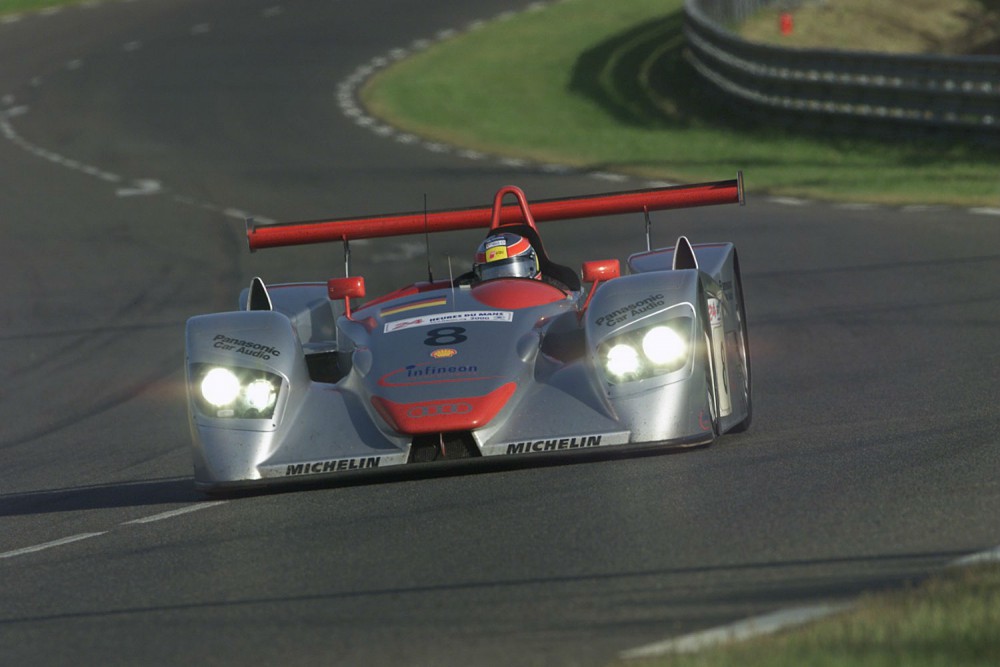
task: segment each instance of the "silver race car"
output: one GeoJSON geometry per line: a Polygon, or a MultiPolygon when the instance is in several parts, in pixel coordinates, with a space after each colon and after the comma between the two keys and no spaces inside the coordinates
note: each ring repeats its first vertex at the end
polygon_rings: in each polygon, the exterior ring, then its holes
{"type": "Polygon", "coordinates": [[[192,317],[186,327],[186,374],[196,487],[209,493],[400,466],[479,457],[575,456],[582,453],[707,445],[723,433],[746,430],[751,422],[751,369],[738,255],[732,243],[691,244],[682,236],[673,248],[647,250],[630,256],[623,272],[617,260],[584,261],[581,273],[551,261],[541,242],[537,222],[615,214],[645,213],[648,246],[650,210],[743,202],[742,178],[726,181],[528,203],[522,190],[510,185],[497,192],[491,207],[373,217],[246,227],[250,249],[331,241],[344,243],[347,277],[320,282],[267,285],[257,277],[240,297],[238,311],[192,317]],[[453,279],[415,283],[357,306],[366,291],[363,277],[349,275],[349,242],[354,239],[476,228],[489,228],[471,272],[453,279]]]}

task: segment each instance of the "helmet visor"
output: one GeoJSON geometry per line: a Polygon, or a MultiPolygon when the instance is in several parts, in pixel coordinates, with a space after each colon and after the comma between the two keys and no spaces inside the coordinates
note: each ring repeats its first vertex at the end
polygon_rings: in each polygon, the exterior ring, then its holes
{"type": "Polygon", "coordinates": [[[484,281],[500,278],[533,278],[537,273],[536,261],[534,256],[521,256],[477,265],[474,270],[479,279],[484,281]]]}

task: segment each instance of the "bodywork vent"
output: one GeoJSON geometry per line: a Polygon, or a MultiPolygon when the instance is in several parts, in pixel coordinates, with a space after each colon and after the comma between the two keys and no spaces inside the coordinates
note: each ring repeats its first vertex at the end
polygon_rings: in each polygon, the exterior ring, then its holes
{"type": "Polygon", "coordinates": [[[482,456],[471,433],[467,431],[458,432],[423,434],[415,436],[411,447],[409,463],[415,463],[472,458],[482,456]]]}

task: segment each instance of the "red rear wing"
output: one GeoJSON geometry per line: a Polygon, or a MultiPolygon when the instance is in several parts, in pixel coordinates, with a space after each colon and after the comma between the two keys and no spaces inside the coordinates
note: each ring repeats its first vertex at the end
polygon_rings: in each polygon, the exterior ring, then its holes
{"type": "MultiPolygon", "coordinates": [[[[251,251],[265,248],[433,232],[438,232],[491,227],[493,207],[483,207],[377,216],[282,223],[258,227],[250,221],[247,226],[248,245],[251,251]]],[[[739,203],[744,203],[741,172],[736,179],[691,185],[683,185],[624,192],[537,201],[529,204],[530,213],[536,222],[594,217],[659,210],[739,203]]],[[[499,213],[499,224],[514,224],[524,219],[519,204],[502,206],[499,213]]]]}

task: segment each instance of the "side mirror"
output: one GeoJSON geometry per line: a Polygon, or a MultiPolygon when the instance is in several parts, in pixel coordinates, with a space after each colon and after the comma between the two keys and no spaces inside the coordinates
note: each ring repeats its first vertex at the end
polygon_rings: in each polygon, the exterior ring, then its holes
{"type": "Polygon", "coordinates": [[[330,279],[327,284],[329,297],[332,300],[347,298],[361,298],[365,296],[365,282],[363,276],[350,276],[352,277],[330,279]]]}
{"type": "Polygon", "coordinates": [[[350,277],[329,279],[327,283],[328,295],[331,300],[344,299],[345,305],[345,316],[350,320],[351,314],[350,298],[361,298],[365,296],[365,282],[363,276],[348,276],[350,277]]]}
{"type": "Polygon", "coordinates": [[[605,281],[620,277],[620,262],[616,259],[605,260],[589,261],[583,263],[582,272],[584,282],[593,283],[605,281]]]}
{"type": "Polygon", "coordinates": [[[616,259],[605,260],[587,261],[582,264],[582,274],[584,282],[591,283],[591,287],[583,305],[578,312],[581,318],[588,307],[595,293],[599,283],[616,278],[620,277],[620,262],[616,259]]]}

